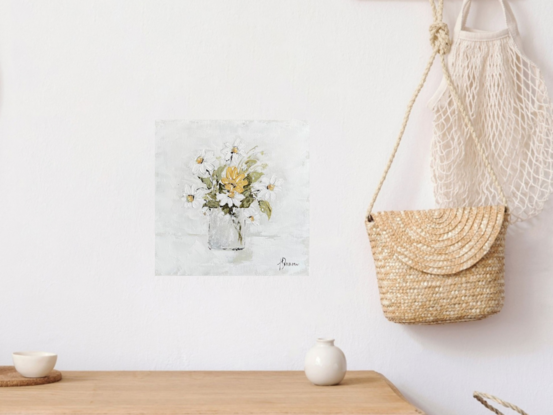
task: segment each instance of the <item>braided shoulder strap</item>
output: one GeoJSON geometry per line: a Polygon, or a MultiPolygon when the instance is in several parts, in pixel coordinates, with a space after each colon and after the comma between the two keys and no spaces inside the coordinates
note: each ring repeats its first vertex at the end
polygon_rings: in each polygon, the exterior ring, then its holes
{"type": "Polygon", "coordinates": [[[474,392],[473,397],[479,401],[480,403],[493,412],[498,415],[502,415],[504,414],[489,404],[486,400],[491,400],[502,405],[507,408],[511,409],[522,415],[528,415],[527,413],[518,407],[502,400],[494,396],[486,394],[479,392],[474,392]]]}
{"type": "Polygon", "coordinates": [[[503,190],[476,134],[474,127],[465,107],[453,83],[446,61],[445,57],[449,52],[451,48],[451,44],[448,26],[442,21],[443,11],[443,0],[429,0],[432,10],[434,21],[430,27],[430,40],[433,50],[425,69],[421,80],[408,104],[401,128],[391,155],[384,172],[371,201],[366,214],[366,218],[370,221],[373,219],[371,215],[374,205],[394,159],[404,133],[414,104],[425,83],[436,56],[439,54],[444,77],[454,99],[455,103],[461,114],[464,122],[469,131],[472,138],[489,174],[496,188],[498,189],[503,205],[507,206],[507,201],[503,190]]]}

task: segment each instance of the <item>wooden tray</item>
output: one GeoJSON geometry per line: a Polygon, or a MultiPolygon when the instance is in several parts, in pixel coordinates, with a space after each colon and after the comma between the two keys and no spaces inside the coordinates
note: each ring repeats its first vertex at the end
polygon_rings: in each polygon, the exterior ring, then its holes
{"type": "Polygon", "coordinates": [[[47,384],[57,382],[62,379],[62,375],[58,370],[53,370],[48,376],[40,378],[27,378],[22,376],[17,372],[13,366],[0,366],[0,387],[30,386],[47,384]]]}

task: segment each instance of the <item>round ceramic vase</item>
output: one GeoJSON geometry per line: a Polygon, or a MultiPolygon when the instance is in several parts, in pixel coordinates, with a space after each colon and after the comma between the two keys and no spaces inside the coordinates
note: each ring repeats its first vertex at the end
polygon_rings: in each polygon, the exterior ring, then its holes
{"type": "Polygon", "coordinates": [[[316,345],[307,353],[305,361],[305,373],[307,377],[313,384],[321,386],[329,386],[339,384],[345,376],[347,369],[347,365],[345,355],[338,347],[334,346],[334,339],[318,339],[316,345]]]}

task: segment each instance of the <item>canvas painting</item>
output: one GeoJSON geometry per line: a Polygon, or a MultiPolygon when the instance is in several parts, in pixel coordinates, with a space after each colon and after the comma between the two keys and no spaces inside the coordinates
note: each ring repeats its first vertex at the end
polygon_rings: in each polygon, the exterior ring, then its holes
{"type": "Polygon", "coordinates": [[[156,142],[155,259],[156,275],[181,275],[185,276],[228,275],[260,276],[273,275],[309,275],[309,172],[308,127],[306,123],[295,121],[157,121],[156,126],[156,142]]]}

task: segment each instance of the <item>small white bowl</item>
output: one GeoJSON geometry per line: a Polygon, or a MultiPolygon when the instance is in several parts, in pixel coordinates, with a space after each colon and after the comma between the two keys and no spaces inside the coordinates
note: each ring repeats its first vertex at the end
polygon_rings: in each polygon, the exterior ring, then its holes
{"type": "Polygon", "coordinates": [[[47,376],[53,369],[57,360],[57,355],[52,353],[35,351],[31,351],[29,352],[15,352],[12,356],[15,368],[22,376],[30,378],[38,378],[47,376]]]}

